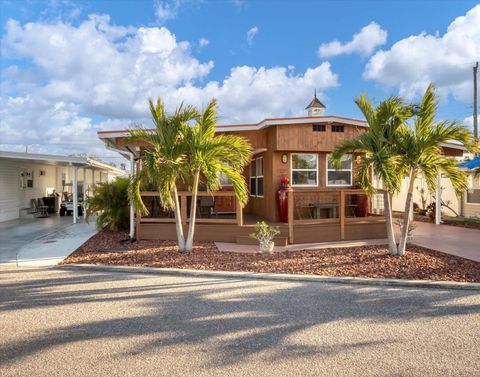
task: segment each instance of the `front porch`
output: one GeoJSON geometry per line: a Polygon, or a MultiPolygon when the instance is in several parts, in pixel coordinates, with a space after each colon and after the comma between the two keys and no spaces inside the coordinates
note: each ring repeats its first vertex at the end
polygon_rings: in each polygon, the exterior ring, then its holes
{"type": "MultiPolygon", "coordinates": [[[[202,192],[198,193],[195,239],[201,241],[233,242],[240,244],[252,244],[256,242],[248,237],[257,221],[265,221],[272,226],[278,226],[281,232],[275,239],[276,246],[284,246],[291,244],[366,239],[386,238],[386,228],[382,209],[376,196],[369,198],[360,189],[336,190],[293,190],[288,196],[288,219],[286,223],[268,220],[255,213],[247,213],[238,204],[233,191],[221,191],[214,193],[202,192]]],[[[176,233],[173,213],[162,210],[156,192],[142,192],[142,196],[149,211],[148,217],[137,213],[137,238],[142,239],[176,240],[176,233]]],[[[191,197],[191,192],[183,191],[178,193],[184,229],[187,232],[191,197]]]]}

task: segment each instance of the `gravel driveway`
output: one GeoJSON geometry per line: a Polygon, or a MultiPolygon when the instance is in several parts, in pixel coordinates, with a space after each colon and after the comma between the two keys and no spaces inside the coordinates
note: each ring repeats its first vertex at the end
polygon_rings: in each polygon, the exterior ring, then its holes
{"type": "Polygon", "coordinates": [[[0,274],[0,375],[7,376],[343,376],[474,376],[480,369],[480,296],[478,292],[337,285],[331,284],[161,276],[36,269],[3,269],[0,274]]]}

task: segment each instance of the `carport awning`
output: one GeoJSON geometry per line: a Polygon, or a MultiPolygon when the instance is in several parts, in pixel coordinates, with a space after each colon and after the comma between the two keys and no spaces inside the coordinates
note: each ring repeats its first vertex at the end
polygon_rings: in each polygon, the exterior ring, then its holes
{"type": "Polygon", "coordinates": [[[20,152],[0,151],[0,159],[19,160],[28,161],[34,163],[59,166],[91,167],[102,170],[115,172],[118,175],[125,175],[125,171],[104,163],[88,158],[69,156],[65,156],[42,154],[24,153],[20,152]]]}

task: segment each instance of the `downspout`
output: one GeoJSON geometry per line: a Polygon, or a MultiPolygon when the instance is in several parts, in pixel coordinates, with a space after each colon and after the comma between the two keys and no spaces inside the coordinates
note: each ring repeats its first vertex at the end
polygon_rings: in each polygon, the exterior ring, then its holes
{"type": "MultiPolygon", "coordinates": [[[[129,150],[121,150],[111,146],[107,143],[105,143],[107,149],[118,153],[125,157],[126,152],[127,153],[129,157],[130,165],[130,177],[134,176],[135,170],[135,159],[134,161],[135,156],[134,153],[129,150]]],[[[129,238],[133,241],[135,237],[135,213],[134,208],[132,204],[130,204],[129,225],[130,230],[129,233],[129,238]]]]}

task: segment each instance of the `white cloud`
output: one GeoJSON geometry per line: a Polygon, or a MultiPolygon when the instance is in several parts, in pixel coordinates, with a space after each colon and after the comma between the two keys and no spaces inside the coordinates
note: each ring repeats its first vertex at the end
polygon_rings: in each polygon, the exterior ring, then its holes
{"type": "Polygon", "coordinates": [[[256,34],[258,33],[259,29],[257,26],[255,26],[248,30],[248,31],[246,35],[247,42],[250,47],[253,43],[253,40],[256,34]]]}
{"type": "Polygon", "coordinates": [[[358,33],[354,34],[351,41],[344,43],[335,40],[331,42],[321,44],[318,50],[318,55],[323,58],[335,56],[343,54],[348,54],[357,53],[364,56],[370,56],[377,47],[386,43],[387,37],[387,32],[374,22],[372,22],[361,29],[358,33]]]}
{"type": "Polygon", "coordinates": [[[398,86],[401,94],[411,99],[423,92],[430,82],[434,82],[439,89],[439,93],[443,96],[452,93],[456,98],[468,102],[471,97],[471,83],[473,62],[480,59],[480,5],[476,5],[464,16],[456,18],[449,26],[444,36],[424,33],[408,37],[397,42],[388,50],[378,52],[370,58],[364,72],[364,78],[373,80],[385,86],[390,87],[398,86]]]}
{"type": "MultiPolygon", "coordinates": [[[[463,124],[470,128],[473,132],[473,115],[467,117],[463,120],[463,124]]],[[[478,115],[477,117],[477,124],[479,124],[478,122],[480,122],[480,118],[478,115]]]]}
{"type": "Polygon", "coordinates": [[[173,19],[177,17],[178,13],[182,0],[156,0],[154,3],[154,8],[155,14],[157,18],[160,22],[164,22],[170,19],[173,19]]]}
{"type": "Polygon", "coordinates": [[[147,98],[161,96],[170,112],[182,101],[202,108],[213,96],[219,100],[219,110],[222,122],[242,122],[259,121],[265,117],[304,114],[303,108],[310,98],[314,88],[318,88],[320,97],[324,96],[324,91],[337,85],[337,76],[332,72],[330,64],[326,62],[296,74],[293,67],[234,67],[222,81],[209,81],[208,77],[215,64],[211,61],[200,61],[192,55],[191,45],[185,41],[179,41],[166,27],[126,27],[113,25],[106,15],[93,15],[77,26],[61,22],[51,23],[36,22],[23,25],[11,19],[7,23],[6,32],[1,42],[1,54],[14,62],[3,71],[0,94],[0,132],[2,144],[11,146],[29,144],[49,145],[50,152],[63,153],[99,151],[103,148],[96,135],[97,130],[128,128],[133,122],[150,125],[147,98]]]}
{"type": "Polygon", "coordinates": [[[201,39],[200,37],[199,43],[198,41],[200,48],[202,48],[208,45],[211,42],[207,39],[202,37],[201,39]]]}

